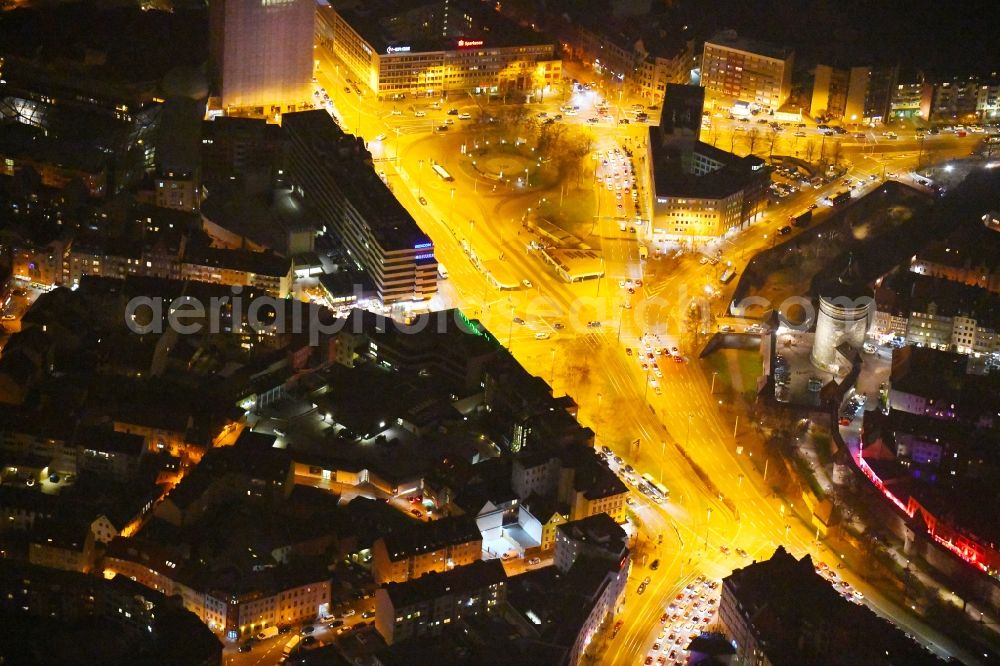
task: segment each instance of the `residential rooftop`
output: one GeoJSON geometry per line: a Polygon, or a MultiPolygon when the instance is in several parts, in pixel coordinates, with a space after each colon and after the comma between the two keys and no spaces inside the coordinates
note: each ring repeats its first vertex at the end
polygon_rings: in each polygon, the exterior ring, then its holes
{"type": "Polygon", "coordinates": [[[877,666],[929,666],[943,663],[934,655],[866,607],[843,599],[830,583],[817,574],[809,554],[797,560],[780,545],[771,558],[736,570],[723,580],[723,605],[730,594],[744,618],[750,618],[751,628],[769,663],[775,666],[824,666],[849,663],[877,666]]]}
{"type": "Polygon", "coordinates": [[[710,44],[747,52],[773,59],[784,60],[792,55],[792,50],[766,42],[739,36],[735,30],[723,30],[716,33],[706,41],[706,46],[710,44]]]}
{"type": "Polygon", "coordinates": [[[444,572],[433,572],[409,581],[398,583],[388,583],[384,588],[396,609],[432,601],[448,594],[456,595],[478,590],[489,586],[506,584],[507,577],[502,563],[498,558],[484,561],[479,561],[444,572]]]}

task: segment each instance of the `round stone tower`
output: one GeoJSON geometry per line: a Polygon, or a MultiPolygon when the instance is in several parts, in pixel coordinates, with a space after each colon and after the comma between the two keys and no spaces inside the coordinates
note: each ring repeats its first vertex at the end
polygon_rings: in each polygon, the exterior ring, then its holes
{"type": "Polygon", "coordinates": [[[874,313],[874,292],[862,279],[853,255],[849,255],[847,266],[838,277],[820,282],[817,288],[819,304],[811,361],[817,367],[828,372],[843,373],[850,363],[845,353],[849,348],[857,351],[861,350],[874,313]]]}

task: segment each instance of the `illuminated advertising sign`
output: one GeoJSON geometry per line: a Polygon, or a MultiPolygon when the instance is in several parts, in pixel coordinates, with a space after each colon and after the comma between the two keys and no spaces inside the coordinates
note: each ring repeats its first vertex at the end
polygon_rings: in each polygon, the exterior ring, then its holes
{"type": "Polygon", "coordinates": [[[465,40],[459,39],[456,45],[460,48],[479,47],[484,45],[484,40],[465,40]]]}
{"type": "Polygon", "coordinates": [[[388,46],[386,50],[387,54],[401,53],[405,53],[410,52],[411,48],[410,46],[388,46]]]}

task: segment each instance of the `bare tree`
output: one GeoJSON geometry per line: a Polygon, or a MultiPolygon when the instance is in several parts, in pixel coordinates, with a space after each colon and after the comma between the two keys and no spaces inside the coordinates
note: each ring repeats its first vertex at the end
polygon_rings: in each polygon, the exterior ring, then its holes
{"type": "Polygon", "coordinates": [[[815,144],[813,141],[809,141],[806,146],[805,153],[806,151],[806,161],[811,162],[815,151],[815,144]]]}
{"type": "Polygon", "coordinates": [[[535,122],[528,108],[524,105],[519,104],[510,106],[499,109],[496,116],[498,129],[504,134],[511,134],[517,131],[533,131],[535,122]]]}
{"type": "Polygon", "coordinates": [[[749,153],[751,156],[754,152],[755,147],[757,142],[760,138],[760,132],[755,126],[749,129],[747,137],[748,141],[749,149],[749,153]]]}
{"type": "Polygon", "coordinates": [[[773,127],[769,133],[768,137],[769,147],[769,160],[773,160],[774,148],[778,137],[778,133],[773,127]]]}
{"type": "Polygon", "coordinates": [[[832,164],[836,165],[840,161],[842,147],[840,141],[835,140],[831,148],[830,160],[832,164]]]}

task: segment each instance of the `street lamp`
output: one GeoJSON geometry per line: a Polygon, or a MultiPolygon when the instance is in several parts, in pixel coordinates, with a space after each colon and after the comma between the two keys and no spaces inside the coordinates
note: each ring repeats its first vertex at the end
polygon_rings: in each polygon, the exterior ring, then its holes
{"type": "Polygon", "coordinates": [[[418,185],[418,197],[422,195],[422,176],[424,163],[424,159],[418,159],[418,177],[417,181],[418,185]]]}
{"type": "Polygon", "coordinates": [[[453,213],[454,205],[456,189],[454,186],[450,190],[450,196],[449,219],[449,225],[454,214],[453,213]]]}

